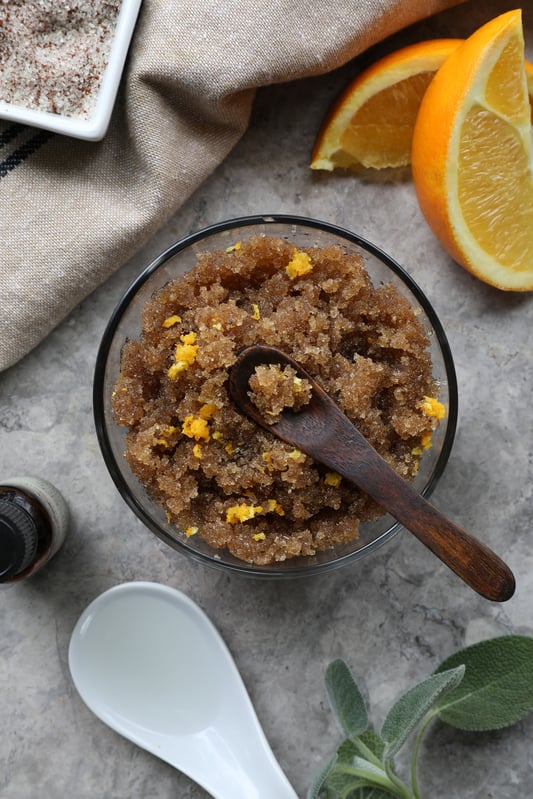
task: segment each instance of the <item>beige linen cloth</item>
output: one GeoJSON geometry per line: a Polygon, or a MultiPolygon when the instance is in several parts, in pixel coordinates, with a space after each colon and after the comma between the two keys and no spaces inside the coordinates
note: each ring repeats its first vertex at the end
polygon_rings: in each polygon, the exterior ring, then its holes
{"type": "Polygon", "coordinates": [[[102,142],[85,142],[0,122],[0,369],[6,369],[37,345],[73,308],[137,251],[219,164],[246,130],[256,88],[322,73],[342,65],[378,41],[420,19],[457,4],[461,0],[336,0],[335,4],[318,0],[144,0],[109,130],[102,142]]]}

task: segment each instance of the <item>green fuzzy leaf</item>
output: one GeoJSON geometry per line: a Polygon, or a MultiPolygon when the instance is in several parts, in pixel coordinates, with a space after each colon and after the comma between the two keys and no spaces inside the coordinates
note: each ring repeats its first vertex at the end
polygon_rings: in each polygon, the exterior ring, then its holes
{"type": "MultiPolygon", "coordinates": [[[[368,786],[368,780],[358,775],[353,773],[353,768],[357,762],[357,751],[351,741],[344,741],[338,749],[337,757],[330,760],[318,776],[307,795],[307,799],[345,799],[353,796],[357,796],[357,791],[368,786]]],[[[364,761],[366,767],[368,763],[364,761]]]]}
{"type": "Polygon", "coordinates": [[[361,757],[355,756],[350,764],[338,763],[330,773],[326,782],[327,786],[332,786],[343,797],[347,796],[354,788],[365,787],[377,787],[382,790],[387,791],[391,784],[387,774],[384,769],[361,757]]]}
{"type": "Polygon", "coordinates": [[[356,769],[361,772],[361,777],[365,779],[381,781],[382,780],[389,782],[388,777],[383,767],[375,765],[360,756],[356,756],[352,762],[352,768],[356,769]]]}
{"type": "Polygon", "coordinates": [[[380,734],[386,745],[385,758],[390,759],[399,751],[412,731],[434,704],[438,698],[458,685],[463,678],[465,669],[461,664],[440,673],[433,675],[417,685],[402,696],[390,710],[385,720],[380,734]]]}
{"type": "Polygon", "coordinates": [[[463,730],[476,731],[495,730],[514,724],[533,710],[533,637],[509,635],[486,640],[468,647],[446,659],[437,670],[437,674],[462,662],[466,668],[465,678],[457,688],[439,700],[436,707],[440,719],[450,725],[463,730]]]}
{"type": "Polygon", "coordinates": [[[340,745],[337,750],[337,763],[348,764],[352,762],[353,758],[359,755],[359,751],[355,745],[352,741],[347,739],[343,741],[340,745]]]}
{"type": "Polygon", "coordinates": [[[358,736],[365,731],[368,725],[368,717],[364,701],[347,665],[341,658],[330,663],[326,671],[326,687],[332,708],[346,737],[353,738],[358,736]]]}
{"type": "Polygon", "coordinates": [[[344,740],[337,749],[337,757],[339,763],[348,764],[352,763],[354,757],[365,757],[364,752],[358,747],[357,742],[360,742],[381,762],[385,748],[385,744],[378,734],[369,728],[354,740],[350,739],[344,740]]]}
{"type": "Polygon", "coordinates": [[[362,787],[356,789],[348,794],[344,799],[390,799],[391,793],[375,787],[362,787]]]}
{"type": "Polygon", "coordinates": [[[317,799],[319,797],[325,782],[337,763],[337,755],[334,755],[319,772],[314,780],[307,793],[307,799],[317,799]]]}
{"type": "Polygon", "coordinates": [[[381,799],[385,796],[390,796],[388,789],[389,779],[383,767],[370,761],[360,754],[358,747],[358,741],[364,738],[367,749],[372,751],[371,747],[378,750],[383,748],[383,743],[377,734],[366,731],[361,738],[353,740],[344,740],[337,749],[336,757],[329,762],[318,777],[308,795],[306,799],[364,799],[368,796],[372,799],[381,799]]]}
{"type": "Polygon", "coordinates": [[[359,736],[362,743],[380,760],[382,760],[385,750],[385,744],[382,738],[372,729],[368,729],[359,736]]]}
{"type": "Polygon", "coordinates": [[[326,796],[330,795],[336,797],[346,797],[351,796],[352,792],[361,788],[368,784],[366,781],[351,774],[334,769],[330,774],[324,785],[326,792],[326,796]]]}

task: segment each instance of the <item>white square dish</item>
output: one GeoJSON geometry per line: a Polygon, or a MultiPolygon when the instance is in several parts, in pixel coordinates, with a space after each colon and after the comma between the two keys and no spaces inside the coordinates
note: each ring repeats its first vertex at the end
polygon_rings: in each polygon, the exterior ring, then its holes
{"type": "Polygon", "coordinates": [[[107,130],[115,101],[127,54],[137,19],[142,0],[122,0],[118,14],[106,66],[103,72],[94,104],[88,116],[74,115],[53,112],[11,103],[0,100],[0,119],[7,120],[81,139],[97,141],[103,138],[107,130]]]}

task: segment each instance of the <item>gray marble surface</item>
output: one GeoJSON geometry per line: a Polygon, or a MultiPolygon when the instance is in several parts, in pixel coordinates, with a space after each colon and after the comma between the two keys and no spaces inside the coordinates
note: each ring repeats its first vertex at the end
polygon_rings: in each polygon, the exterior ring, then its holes
{"type": "MultiPolygon", "coordinates": [[[[312,174],[307,165],[316,130],[333,97],[359,68],[355,62],[334,73],[290,85],[266,88],[257,95],[251,127],[231,155],[143,251],[76,310],[32,354],[0,376],[0,470],[4,478],[20,472],[49,477],[66,496],[73,516],[67,540],[59,554],[32,580],[3,590],[0,605],[0,708],[0,799],[133,799],[198,799],[207,795],[183,775],[118,736],[95,718],[81,702],[70,678],[66,655],[73,626],[86,605],[106,588],[129,580],[154,580],[184,591],[208,613],[231,649],[273,749],[299,796],[304,797],[313,775],[341,739],[328,705],[324,684],[325,667],[335,656],[346,659],[369,699],[373,722],[378,726],[394,698],[427,675],[454,650],[483,638],[513,632],[531,634],[533,562],[531,519],[533,474],[532,357],[533,296],[501,293],[477,281],[447,258],[422,219],[410,180],[389,184],[365,182],[351,176],[312,174]],[[190,562],[151,536],[123,502],[106,471],[94,432],[91,402],[92,375],[99,340],[116,301],[142,267],[173,241],[210,223],[244,214],[277,212],[310,215],[348,227],[379,245],[405,266],[433,302],[448,335],[458,373],[460,408],[457,436],[448,466],[432,501],[502,554],[516,573],[518,588],[513,600],[499,606],[472,593],[406,532],[372,558],[322,577],[273,584],[227,575],[190,562]]],[[[509,729],[475,737],[436,724],[427,738],[420,764],[424,797],[517,799],[533,795],[532,753],[533,717],[509,729]]],[[[460,36],[514,4],[489,0],[483,4],[469,3],[422,23],[377,47],[372,55],[427,36],[460,36]]],[[[533,7],[523,10],[528,51],[533,57],[533,7]]]]}

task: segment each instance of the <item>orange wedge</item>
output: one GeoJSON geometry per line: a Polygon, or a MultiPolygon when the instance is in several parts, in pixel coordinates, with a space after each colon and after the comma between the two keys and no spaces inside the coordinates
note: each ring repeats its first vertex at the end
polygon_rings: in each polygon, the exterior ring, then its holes
{"type": "Polygon", "coordinates": [[[435,72],[462,41],[458,39],[436,39],[413,44],[390,54],[371,65],[349,84],[331,108],[318,134],[312,153],[311,168],[317,170],[372,168],[398,167],[410,164],[411,141],[415,120],[422,97],[435,72]]]}
{"type": "Polygon", "coordinates": [[[528,95],[528,72],[524,64],[524,44],[520,10],[503,13],[479,29],[450,54],[426,90],[416,119],[412,150],[412,168],[414,184],[421,209],[433,231],[449,254],[459,263],[483,281],[504,290],[533,290],[533,152],[531,134],[531,113],[528,95]]]}
{"type": "MultiPolygon", "coordinates": [[[[405,47],[375,62],[348,85],[329,111],[319,131],[312,153],[311,168],[317,170],[351,169],[357,172],[361,167],[380,169],[388,167],[396,168],[410,165],[413,129],[422,97],[431,79],[449,55],[462,43],[462,39],[438,39],[425,41],[405,47]]],[[[529,93],[533,99],[533,65],[526,62],[529,93]]]]}

